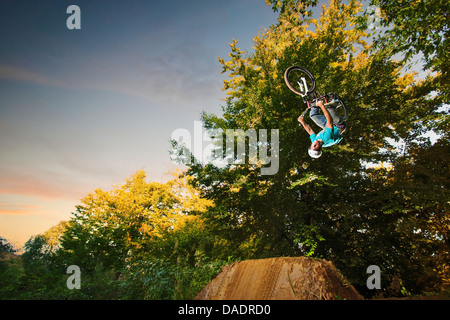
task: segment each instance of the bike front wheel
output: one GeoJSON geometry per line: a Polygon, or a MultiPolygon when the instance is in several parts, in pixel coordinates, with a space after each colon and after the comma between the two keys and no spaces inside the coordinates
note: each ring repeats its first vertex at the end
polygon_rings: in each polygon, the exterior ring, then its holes
{"type": "Polygon", "coordinates": [[[300,95],[305,96],[314,92],[316,85],[316,81],[313,75],[305,68],[297,66],[292,66],[285,70],[284,79],[289,89],[295,93],[300,95]]]}

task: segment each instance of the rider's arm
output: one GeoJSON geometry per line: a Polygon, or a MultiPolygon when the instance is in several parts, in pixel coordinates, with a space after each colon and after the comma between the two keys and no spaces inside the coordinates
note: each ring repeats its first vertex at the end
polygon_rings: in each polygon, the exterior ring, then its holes
{"type": "Polygon", "coordinates": [[[329,112],[325,107],[322,100],[321,100],[317,102],[317,107],[318,105],[321,109],[323,113],[326,118],[327,122],[326,127],[332,129],[333,129],[333,121],[331,116],[329,112]]]}
{"type": "Polygon", "coordinates": [[[310,126],[305,122],[302,116],[301,115],[298,119],[298,120],[302,125],[306,131],[307,131],[309,135],[314,134],[314,132],[310,126]]]}

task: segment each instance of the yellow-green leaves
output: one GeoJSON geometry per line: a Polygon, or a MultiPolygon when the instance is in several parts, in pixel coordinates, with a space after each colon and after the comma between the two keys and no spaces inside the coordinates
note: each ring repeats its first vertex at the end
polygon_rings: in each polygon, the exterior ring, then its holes
{"type": "Polygon", "coordinates": [[[111,191],[105,191],[100,188],[83,198],[76,214],[69,227],[69,233],[74,234],[77,239],[86,239],[84,244],[78,242],[77,247],[87,246],[91,252],[94,247],[100,246],[101,250],[109,254],[116,255],[116,259],[120,259],[121,254],[128,256],[137,254],[143,250],[154,250],[160,241],[164,241],[174,233],[183,228],[188,223],[201,229],[202,221],[198,214],[205,211],[208,206],[212,206],[211,202],[200,197],[199,192],[187,183],[191,177],[185,176],[178,176],[166,183],[148,182],[144,171],[138,171],[133,175],[122,185],[115,186],[111,191]]]}

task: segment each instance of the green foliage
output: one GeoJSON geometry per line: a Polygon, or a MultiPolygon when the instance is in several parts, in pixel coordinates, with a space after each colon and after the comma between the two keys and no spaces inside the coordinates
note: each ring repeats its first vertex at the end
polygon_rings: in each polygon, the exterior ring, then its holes
{"type": "Polygon", "coordinates": [[[13,253],[16,251],[10,243],[4,238],[0,237],[0,299],[9,299],[18,295],[20,283],[20,280],[24,273],[23,266],[19,257],[13,253]]]}
{"type": "Polygon", "coordinates": [[[318,1],[316,0],[286,0],[282,1],[276,0],[266,0],[266,4],[272,7],[273,12],[279,12],[280,16],[287,13],[291,13],[293,11],[296,13],[304,15],[311,15],[313,11],[307,9],[312,6],[313,7],[317,5],[318,1]]]}
{"type": "Polygon", "coordinates": [[[143,260],[133,264],[130,268],[124,275],[120,285],[123,291],[122,298],[127,299],[148,299],[152,300],[159,299],[192,299],[212,278],[216,276],[223,266],[223,262],[209,262],[198,257],[196,264],[192,266],[186,263],[181,256],[177,264],[162,260],[143,260]]]}
{"type": "Polygon", "coordinates": [[[416,0],[412,1],[382,0],[372,0],[371,4],[380,7],[382,16],[381,23],[385,30],[376,40],[376,45],[384,51],[390,51],[392,54],[401,53],[405,61],[408,61],[416,55],[420,55],[424,63],[424,70],[430,70],[438,72],[434,84],[438,94],[444,96],[444,101],[448,101],[450,88],[448,79],[450,75],[449,37],[450,33],[448,4],[442,0],[416,0]]]}
{"type": "Polygon", "coordinates": [[[373,0],[372,3],[381,7],[384,17],[381,21],[384,26],[394,26],[386,31],[386,35],[389,45],[396,45],[392,48],[395,53],[402,52],[407,60],[414,54],[422,53],[427,63],[435,66],[439,66],[443,63],[448,63],[448,45],[449,28],[448,11],[448,7],[443,0],[430,0],[424,1],[420,0],[410,1],[373,0]]]}
{"type": "Polygon", "coordinates": [[[0,253],[6,252],[13,253],[17,251],[18,250],[15,250],[12,244],[11,244],[5,239],[1,237],[0,238],[0,253]]]}
{"type": "Polygon", "coordinates": [[[317,226],[305,225],[298,231],[297,236],[294,241],[299,244],[300,249],[303,251],[305,256],[309,257],[314,255],[316,250],[318,246],[318,241],[324,241],[325,239],[318,233],[317,226]]]}

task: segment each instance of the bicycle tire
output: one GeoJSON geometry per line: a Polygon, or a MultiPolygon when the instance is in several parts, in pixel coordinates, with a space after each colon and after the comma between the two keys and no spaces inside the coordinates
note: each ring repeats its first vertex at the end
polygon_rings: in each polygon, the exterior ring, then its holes
{"type": "Polygon", "coordinates": [[[315,91],[316,83],[316,81],[314,77],[311,72],[310,72],[305,68],[298,66],[292,66],[288,68],[287,68],[284,74],[284,79],[286,84],[290,90],[297,94],[304,96],[310,94],[315,91]],[[303,92],[297,89],[296,89],[295,85],[298,85],[298,81],[300,77],[293,74],[298,73],[301,75],[305,75],[309,78],[310,86],[306,92],[303,92]],[[294,81],[296,80],[297,82],[294,81]]]}
{"type": "Polygon", "coordinates": [[[336,94],[336,98],[339,102],[335,109],[337,113],[341,119],[340,123],[341,123],[347,120],[348,116],[348,111],[347,107],[345,103],[340,96],[336,94]]]}

